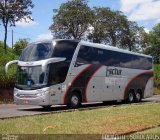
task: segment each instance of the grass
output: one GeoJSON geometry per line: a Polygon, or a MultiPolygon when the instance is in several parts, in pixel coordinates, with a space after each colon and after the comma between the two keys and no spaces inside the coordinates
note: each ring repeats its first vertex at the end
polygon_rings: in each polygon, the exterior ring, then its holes
{"type": "Polygon", "coordinates": [[[160,95],[160,89],[159,89],[155,87],[153,92],[155,96],[156,95],[160,95]]]}
{"type": "Polygon", "coordinates": [[[11,102],[8,102],[0,101],[0,105],[2,105],[6,104],[4,105],[9,104],[14,104],[16,103],[9,101],[11,102]]]}
{"type": "Polygon", "coordinates": [[[156,127],[158,128],[154,128],[143,131],[138,133],[139,134],[160,134],[160,127],[156,127]]]}
{"type": "Polygon", "coordinates": [[[147,140],[148,139],[149,140],[153,139],[152,140],[158,139],[156,140],[160,139],[160,127],[156,127],[158,128],[154,128],[139,132],[132,134],[126,136],[125,139],[130,140],[135,140],[136,138],[136,140],[140,139],[147,140]]]}
{"type": "Polygon", "coordinates": [[[0,134],[121,134],[138,131],[142,130],[146,128],[154,127],[160,125],[160,111],[159,106],[160,108],[160,103],[146,103],[148,104],[138,105],[128,105],[116,107],[108,107],[101,109],[90,110],[84,111],[79,111],[60,113],[56,114],[42,115],[16,118],[12,119],[0,120],[0,134]]]}

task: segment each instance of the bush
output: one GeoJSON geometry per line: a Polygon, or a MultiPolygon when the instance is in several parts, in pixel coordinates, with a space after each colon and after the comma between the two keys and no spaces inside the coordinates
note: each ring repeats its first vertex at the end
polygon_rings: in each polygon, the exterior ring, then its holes
{"type": "Polygon", "coordinates": [[[155,87],[159,89],[160,91],[160,64],[155,64],[154,67],[154,76],[155,80],[154,78],[155,86],[155,87]]]}
{"type": "Polygon", "coordinates": [[[155,64],[154,67],[154,86],[155,86],[154,90],[154,94],[159,94],[160,96],[160,64],[155,64]]]}
{"type": "Polygon", "coordinates": [[[12,49],[8,48],[7,47],[7,52],[6,54],[4,50],[1,46],[0,48],[0,88],[8,88],[13,87],[14,83],[15,83],[16,71],[17,66],[15,65],[13,65],[10,67],[7,75],[5,73],[5,67],[6,63],[12,60],[18,59],[18,56],[13,53],[12,49]]]}

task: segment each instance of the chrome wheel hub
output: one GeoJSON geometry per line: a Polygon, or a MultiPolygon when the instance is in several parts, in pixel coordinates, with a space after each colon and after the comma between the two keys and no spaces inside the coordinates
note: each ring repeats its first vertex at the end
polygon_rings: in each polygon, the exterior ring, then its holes
{"type": "Polygon", "coordinates": [[[74,105],[77,105],[78,103],[78,97],[76,96],[72,96],[71,101],[74,105]]]}
{"type": "Polygon", "coordinates": [[[129,100],[131,103],[134,99],[133,94],[131,93],[129,93],[129,100]]]}
{"type": "Polygon", "coordinates": [[[139,101],[141,97],[139,93],[137,93],[136,96],[137,100],[139,101]]]}

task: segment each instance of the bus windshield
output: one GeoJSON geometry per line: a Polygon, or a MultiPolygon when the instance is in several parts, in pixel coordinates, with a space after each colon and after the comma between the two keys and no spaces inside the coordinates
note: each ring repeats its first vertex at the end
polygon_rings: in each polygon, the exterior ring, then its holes
{"type": "Polygon", "coordinates": [[[42,68],[41,66],[37,66],[27,67],[19,66],[17,70],[16,86],[16,87],[24,89],[34,89],[38,88],[43,87],[46,85],[47,85],[47,78],[46,80],[48,72],[46,70],[46,73],[44,73],[42,72],[42,68]]]}
{"type": "Polygon", "coordinates": [[[24,62],[31,61],[37,61],[46,59],[51,58],[51,57],[53,53],[53,48],[52,43],[40,43],[36,44],[32,44],[26,47],[23,51],[20,57],[20,61],[26,61],[24,62]]]}

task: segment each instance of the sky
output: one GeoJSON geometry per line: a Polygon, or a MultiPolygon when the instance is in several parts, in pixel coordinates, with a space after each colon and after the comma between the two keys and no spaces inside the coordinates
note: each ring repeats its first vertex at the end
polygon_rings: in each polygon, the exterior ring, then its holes
{"type": "MultiPolygon", "coordinates": [[[[49,27],[52,23],[53,11],[53,9],[58,9],[62,3],[64,3],[68,1],[69,0],[33,0],[33,2],[35,6],[32,11],[32,17],[35,21],[29,21],[29,23],[27,23],[22,20],[21,22],[17,22],[15,27],[8,27],[8,36],[7,43],[10,47],[12,41],[11,32],[13,29],[14,39],[14,44],[20,38],[29,38],[30,42],[47,39],[51,39],[53,37],[50,30],[49,31],[49,27]]],[[[160,23],[160,0],[89,0],[88,4],[91,8],[96,6],[97,7],[109,7],[113,10],[119,10],[123,12],[127,17],[128,19],[132,21],[136,21],[139,25],[144,27],[146,32],[148,32],[158,23],[160,23]]],[[[4,40],[4,29],[2,25],[0,25],[0,40],[4,40]]]]}

